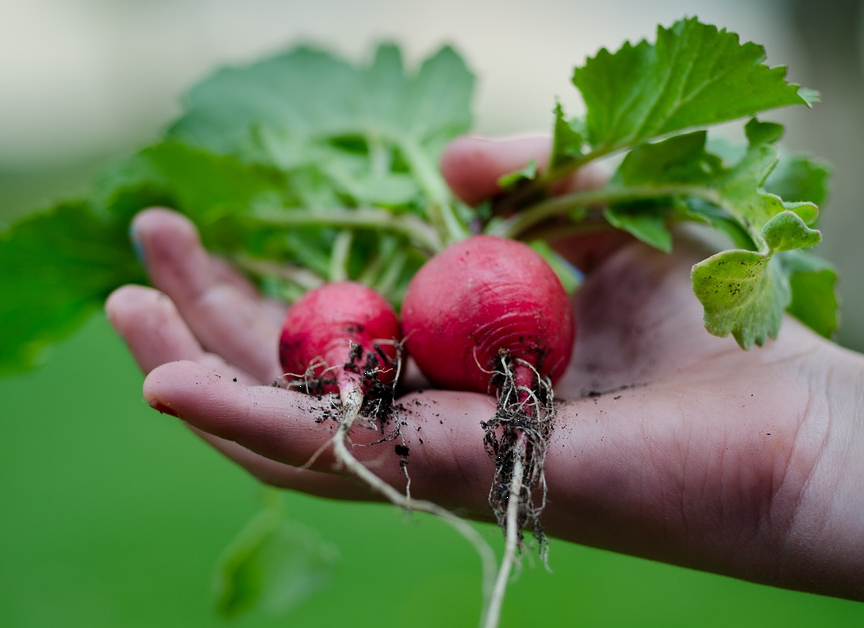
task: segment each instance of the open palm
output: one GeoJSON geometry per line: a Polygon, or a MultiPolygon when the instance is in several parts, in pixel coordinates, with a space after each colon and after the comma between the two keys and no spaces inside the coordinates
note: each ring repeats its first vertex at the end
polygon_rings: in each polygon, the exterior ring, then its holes
{"type": "MultiPolygon", "coordinates": [[[[577,340],[573,362],[556,389],[559,405],[545,470],[550,494],[542,517],[548,533],[564,539],[773,584],[864,599],[864,501],[853,480],[864,472],[864,436],[854,420],[860,413],[864,366],[860,357],[823,340],[789,319],[777,340],[745,353],[730,339],[713,338],[704,330],[700,305],[689,288],[689,266],[706,256],[698,244],[682,238],[671,256],[615,235],[561,242],[561,251],[589,273],[576,298],[577,340]]],[[[156,289],[128,285],[114,293],[106,304],[109,316],[145,373],[144,395],[154,408],[180,417],[211,444],[266,483],[336,498],[369,499],[369,491],[340,476],[328,451],[317,457],[311,469],[301,469],[331,436],[332,423],[319,421],[328,403],[272,386],[280,374],[276,349],[283,307],[261,299],[241,277],[205,253],[191,224],[176,213],[159,209],[141,212],[134,228],[156,289]]],[[[414,390],[400,399],[401,440],[407,447],[412,493],[476,518],[489,518],[487,498],[495,467],[484,450],[482,422],[494,413],[494,400],[482,395],[452,391],[414,390]]],[[[441,167],[456,192],[471,202],[492,193],[497,177],[544,153],[546,143],[529,140],[494,142],[466,139],[451,146],[441,167]]],[[[377,443],[381,433],[360,427],[352,433],[355,455],[387,482],[403,489],[407,476],[392,442],[377,443]]]]}

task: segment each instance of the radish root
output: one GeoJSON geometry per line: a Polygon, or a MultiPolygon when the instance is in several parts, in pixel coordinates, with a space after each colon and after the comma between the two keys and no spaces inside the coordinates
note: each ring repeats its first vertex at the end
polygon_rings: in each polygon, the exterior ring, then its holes
{"type": "MultiPolygon", "coordinates": [[[[496,574],[496,556],[488,542],[464,519],[431,501],[414,499],[410,495],[410,478],[405,464],[406,488],[404,494],[382,480],[356,458],[350,448],[350,433],[359,418],[367,415],[371,424],[383,429],[383,422],[393,406],[396,385],[402,362],[402,344],[397,344],[397,352],[393,367],[397,372],[390,385],[382,386],[376,371],[379,367],[358,370],[354,364],[350,363],[335,368],[341,405],[336,430],[332,437],[319,448],[301,468],[310,468],[325,450],[332,447],[337,469],[342,470],[394,505],[409,513],[422,512],[436,517],[447,523],[473,547],[481,561],[483,601],[483,613],[480,624],[487,627],[498,624],[488,624],[487,615],[493,604],[496,574]],[[374,396],[363,395],[364,384],[377,383],[374,396]]],[[[301,380],[289,382],[289,386],[305,387],[308,392],[320,387],[320,381],[311,380],[312,368],[301,380]]],[[[360,354],[352,346],[351,355],[360,354]]]]}
{"type": "Polygon", "coordinates": [[[548,569],[548,540],[540,520],[546,502],[547,490],[544,470],[547,450],[555,415],[553,388],[549,380],[540,376],[536,368],[528,362],[520,359],[512,360],[502,355],[493,380],[498,392],[495,418],[483,424],[487,451],[496,462],[495,480],[489,494],[489,503],[498,522],[505,534],[505,547],[486,614],[486,628],[497,626],[509,578],[525,544],[523,530],[530,529],[542,561],[548,569]]]}

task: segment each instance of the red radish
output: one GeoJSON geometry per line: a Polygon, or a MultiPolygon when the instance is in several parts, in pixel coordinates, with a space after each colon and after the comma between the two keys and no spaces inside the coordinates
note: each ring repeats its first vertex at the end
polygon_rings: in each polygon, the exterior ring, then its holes
{"type": "Polygon", "coordinates": [[[359,283],[345,281],[328,283],[307,293],[290,307],[283,324],[279,347],[280,364],[288,377],[304,381],[312,392],[337,392],[343,395],[359,385],[362,392],[368,393],[374,383],[391,384],[395,378],[398,346],[401,336],[398,318],[389,303],[373,289],[359,283]]]}
{"type": "MultiPolygon", "coordinates": [[[[347,447],[348,434],[363,408],[367,393],[376,401],[377,410],[371,418],[382,419],[381,412],[392,408],[393,384],[398,374],[400,341],[401,337],[398,318],[389,303],[371,288],[355,282],[342,281],[328,283],[305,294],[289,308],[283,324],[279,347],[279,357],[289,386],[299,386],[312,394],[338,393],[341,401],[341,412],[336,433],[327,445],[332,444],[337,462],[375,489],[382,490],[380,481],[356,460],[347,447]]],[[[317,452],[309,463],[317,459],[317,452]]]]}
{"type": "Polygon", "coordinates": [[[495,416],[483,424],[486,448],[496,462],[496,472],[489,496],[490,505],[506,535],[506,547],[486,615],[486,625],[497,625],[509,573],[522,542],[522,529],[531,528],[544,560],[547,543],[540,519],[546,492],[544,470],[546,451],[554,417],[552,383],[563,374],[571,357],[575,336],[575,325],[570,299],[553,270],[540,255],[524,243],[486,235],[476,235],[455,243],[428,261],[409,283],[402,309],[402,320],[407,350],[427,377],[437,386],[494,393],[499,397],[495,416]],[[538,492],[540,504],[533,503],[538,492]]]}
{"type": "Polygon", "coordinates": [[[423,372],[432,382],[441,387],[486,392],[490,391],[490,373],[505,355],[524,374],[529,364],[541,377],[547,377],[554,383],[564,372],[572,354],[575,330],[570,300],[558,278],[544,259],[525,243],[492,236],[477,235],[455,243],[427,262],[409,284],[402,308],[403,327],[409,352],[423,372]]]}

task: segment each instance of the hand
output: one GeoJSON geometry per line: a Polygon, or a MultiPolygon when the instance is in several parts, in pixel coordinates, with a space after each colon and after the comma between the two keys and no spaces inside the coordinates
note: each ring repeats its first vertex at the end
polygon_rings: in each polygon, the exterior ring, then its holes
{"type": "MultiPolygon", "coordinates": [[[[718,339],[705,332],[699,303],[690,291],[689,268],[706,254],[699,244],[682,238],[671,255],[654,251],[617,233],[562,241],[559,250],[588,273],[575,301],[578,328],[574,360],[555,392],[560,401],[546,466],[549,495],[542,519],[550,536],[769,584],[864,600],[864,430],[860,421],[864,400],[864,359],[816,336],[792,319],[786,320],[778,340],[745,352],[730,339],[718,339]]],[[[310,470],[299,470],[331,436],[332,423],[319,422],[327,403],[270,385],[280,375],[276,349],[283,308],[261,299],[241,277],[203,251],[194,228],[178,214],[158,209],[140,213],[133,227],[156,289],[124,286],[108,299],[107,313],[145,373],[144,396],[154,408],[181,418],[208,442],[266,483],[336,498],[369,499],[371,493],[335,473],[331,452],[324,450],[310,470]]],[[[487,396],[451,391],[417,391],[403,396],[399,418],[408,447],[412,494],[480,519],[489,517],[487,497],[495,468],[484,449],[481,422],[491,417],[495,403],[487,396]]],[[[456,193],[471,203],[495,193],[497,177],[547,153],[546,139],[497,141],[462,138],[446,150],[441,168],[456,193]]],[[[394,487],[404,488],[404,471],[391,443],[353,449],[357,456],[394,487]]],[[[379,433],[359,428],[351,436],[358,445],[375,441],[379,433]]],[[[580,175],[571,185],[591,185],[590,175],[580,175]]]]}

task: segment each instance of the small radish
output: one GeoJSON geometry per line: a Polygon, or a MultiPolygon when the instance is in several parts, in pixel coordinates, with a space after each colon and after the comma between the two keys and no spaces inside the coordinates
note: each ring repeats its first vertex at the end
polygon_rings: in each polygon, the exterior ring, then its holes
{"type": "Polygon", "coordinates": [[[290,307],[283,323],[279,346],[280,362],[285,373],[304,384],[309,392],[325,393],[334,392],[339,393],[344,404],[348,394],[368,393],[372,388],[392,384],[397,374],[396,366],[401,335],[398,318],[389,303],[370,287],[354,282],[343,281],[328,283],[305,294],[290,307]]]}
{"type": "Polygon", "coordinates": [[[320,449],[307,464],[311,464],[324,448],[332,444],[336,461],[355,477],[396,505],[404,509],[432,514],[447,522],[468,540],[477,551],[483,565],[486,588],[491,591],[494,574],[494,555],[484,538],[461,518],[432,502],[410,498],[408,480],[405,494],[399,492],[360,463],[348,449],[348,435],[358,417],[364,415],[382,427],[393,407],[394,389],[400,372],[402,336],[398,319],[391,305],[379,294],[365,285],[349,281],[329,282],[305,294],[289,308],[284,321],[279,344],[279,357],[288,387],[298,387],[311,394],[337,393],[341,401],[341,411],[334,437],[320,449]]]}
{"type": "Polygon", "coordinates": [[[328,283],[306,293],[290,307],[284,320],[279,345],[279,358],[289,386],[300,387],[312,394],[339,393],[342,411],[333,444],[338,462],[352,468],[356,466],[345,445],[347,435],[367,401],[376,402],[375,418],[383,419],[382,413],[392,407],[393,383],[398,376],[401,333],[398,318],[390,304],[374,290],[360,283],[341,281],[328,283]]]}
{"type": "Polygon", "coordinates": [[[393,407],[394,385],[398,377],[401,360],[401,332],[398,317],[386,299],[370,287],[353,281],[333,281],[307,292],[289,308],[283,323],[279,344],[279,357],[287,386],[317,395],[338,393],[341,406],[337,421],[338,426],[332,439],[317,452],[307,464],[311,464],[326,447],[332,445],[337,463],[396,504],[408,507],[408,500],[359,463],[348,448],[348,435],[358,418],[363,414],[383,430],[383,425],[393,407]]]}
{"type": "Polygon", "coordinates": [[[496,462],[496,473],[488,500],[506,536],[506,547],[486,618],[489,625],[496,625],[509,573],[522,542],[522,529],[531,528],[544,560],[547,542],[539,519],[545,500],[544,463],[554,415],[552,384],[563,374],[570,360],[575,337],[575,323],[570,300],[555,272],[539,254],[522,242],[486,235],[476,235],[454,243],[424,264],[408,286],[402,308],[402,321],[407,350],[427,377],[438,386],[497,394],[498,402],[495,417],[483,424],[487,449],[496,462]],[[533,502],[538,488],[540,504],[533,502]]]}

